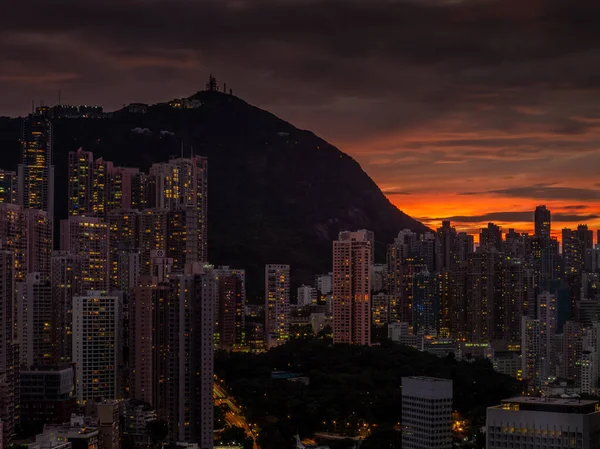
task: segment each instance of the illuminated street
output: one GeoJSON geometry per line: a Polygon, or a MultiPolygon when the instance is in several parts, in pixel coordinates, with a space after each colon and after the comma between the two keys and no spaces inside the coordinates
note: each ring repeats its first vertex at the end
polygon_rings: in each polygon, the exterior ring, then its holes
{"type": "Polygon", "coordinates": [[[219,406],[220,405],[225,404],[229,409],[225,416],[228,425],[234,427],[238,427],[243,429],[248,437],[253,439],[254,444],[253,449],[260,449],[260,447],[257,443],[256,438],[258,435],[258,428],[248,423],[242,412],[242,407],[238,406],[233,399],[219,383],[219,379],[215,377],[213,392],[214,393],[215,405],[219,406]]]}

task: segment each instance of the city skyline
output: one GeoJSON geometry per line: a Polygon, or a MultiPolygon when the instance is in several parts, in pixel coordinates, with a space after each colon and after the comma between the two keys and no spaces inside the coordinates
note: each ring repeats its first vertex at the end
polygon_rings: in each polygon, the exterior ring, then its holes
{"type": "Polygon", "coordinates": [[[169,16],[175,19],[164,25],[165,2],[153,1],[141,9],[133,2],[84,4],[63,1],[70,14],[56,14],[54,8],[40,1],[37,9],[17,4],[3,15],[0,88],[3,98],[0,115],[26,114],[32,101],[54,103],[61,91],[62,101],[69,104],[102,103],[109,111],[135,101],[151,103],[192,94],[202,88],[207,74],[211,71],[233,88],[235,94],[304,128],[311,129],[357,159],[395,205],[434,229],[444,217],[452,219],[459,229],[471,232],[489,221],[530,232],[527,212],[544,203],[555,212],[555,233],[564,226],[575,227],[580,221],[599,228],[600,192],[594,169],[600,163],[597,104],[600,91],[593,75],[600,45],[593,19],[597,6],[589,1],[569,5],[547,0],[520,2],[512,0],[446,2],[441,0],[384,2],[275,2],[266,0],[249,3],[238,1],[179,3],[169,4],[169,16]],[[479,22],[493,23],[493,33],[485,34],[479,22]],[[346,26],[331,34],[323,31],[343,22],[346,26]],[[230,23],[232,32],[225,33],[215,23],[230,23]],[[556,43],[556,29],[566,38],[556,43]],[[95,32],[107,37],[101,41],[93,38],[95,32]],[[42,52],[45,71],[38,70],[42,52]]]}

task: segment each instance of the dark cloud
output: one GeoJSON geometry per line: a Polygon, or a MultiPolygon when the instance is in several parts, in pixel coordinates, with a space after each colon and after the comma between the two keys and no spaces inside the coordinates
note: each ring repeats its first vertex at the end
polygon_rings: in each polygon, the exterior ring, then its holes
{"type": "MultiPolygon", "coordinates": [[[[493,212],[480,215],[466,216],[456,216],[429,218],[422,218],[423,221],[432,221],[449,220],[454,222],[467,223],[494,222],[506,222],[510,223],[519,222],[533,222],[535,214],[531,211],[505,211],[503,212],[493,212]]],[[[552,222],[573,222],[597,219],[600,215],[594,214],[574,214],[552,213],[552,222]]]]}
{"type": "Polygon", "coordinates": [[[562,209],[571,210],[584,210],[588,208],[588,206],[584,205],[569,205],[565,206],[561,206],[562,209]]]}
{"type": "MultiPolygon", "coordinates": [[[[66,103],[96,103],[110,111],[130,102],[159,102],[192,94],[202,88],[210,71],[247,101],[271,111],[298,126],[312,130],[356,157],[379,185],[402,186],[387,193],[407,203],[426,204],[440,191],[452,194],[467,189],[465,180],[469,178],[470,201],[479,201],[479,196],[591,202],[599,199],[595,187],[600,157],[600,2],[596,0],[313,0],[23,0],[3,9],[0,20],[0,115],[27,113],[33,98],[50,104],[60,90],[66,103]],[[560,178],[560,186],[545,182],[560,178]]],[[[455,215],[466,211],[457,203],[455,215]]]]}
{"type": "Polygon", "coordinates": [[[382,189],[382,192],[386,195],[411,195],[411,193],[409,192],[393,189],[382,189]]]}
{"type": "Polygon", "coordinates": [[[526,186],[514,187],[503,189],[491,190],[480,192],[461,192],[460,195],[470,196],[474,195],[491,194],[500,195],[508,197],[540,199],[569,200],[576,199],[574,200],[589,201],[600,200],[600,190],[592,189],[564,187],[556,186],[549,184],[537,184],[526,186]]]}

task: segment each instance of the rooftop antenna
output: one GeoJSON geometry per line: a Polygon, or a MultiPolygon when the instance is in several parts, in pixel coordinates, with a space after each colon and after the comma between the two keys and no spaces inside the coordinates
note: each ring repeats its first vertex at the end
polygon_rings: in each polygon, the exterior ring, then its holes
{"type": "Polygon", "coordinates": [[[62,91],[58,90],[58,105],[61,105],[61,92],[62,91]]]}
{"type": "Polygon", "coordinates": [[[182,139],[181,146],[181,157],[183,160],[184,156],[184,144],[182,139]]]}
{"type": "Polygon", "coordinates": [[[35,107],[34,104],[34,100],[32,100],[31,112],[33,115],[35,107]]]}

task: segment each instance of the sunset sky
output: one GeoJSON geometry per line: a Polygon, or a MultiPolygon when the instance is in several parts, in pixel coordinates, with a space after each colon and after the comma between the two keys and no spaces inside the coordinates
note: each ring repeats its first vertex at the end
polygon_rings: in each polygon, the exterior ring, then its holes
{"type": "Polygon", "coordinates": [[[489,221],[528,232],[532,230],[533,208],[544,203],[553,211],[553,231],[586,222],[592,229],[600,229],[600,2],[596,0],[231,0],[199,1],[135,0],[124,1],[26,0],[13,3],[0,14],[0,115],[27,114],[33,99],[53,105],[60,89],[64,103],[102,104],[109,111],[131,102],[152,103],[189,95],[202,88],[210,71],[233,88],[236,95],[299,126],[311,130],[356,158],[392,201],[402,210],[434,227],[445,217],[472,233],[489,221]]]}

